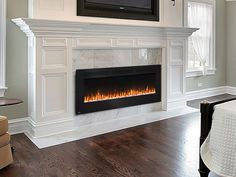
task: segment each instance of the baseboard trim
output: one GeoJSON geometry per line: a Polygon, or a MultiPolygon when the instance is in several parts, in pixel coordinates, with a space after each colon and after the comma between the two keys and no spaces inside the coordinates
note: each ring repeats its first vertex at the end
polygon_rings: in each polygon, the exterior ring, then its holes
{"type": "Polygon", "coordinates": [[[214,88],[204,89],[200,90],[192,91],[186,93],[186,97],[188,101],[197,99],[201,99],[202,98],[214,96],[222,94],[226,94],[227,92],[227,86],[221,86],[223,87],[218,87],[214,88]]]}
{"type": "Polygon", "coordinates": [[[27,130],[28,119],[30,118],[27,117],[25,118],[21,118],[13,119],[8,121],[9,125],[9,130],[8,130],[11,135],[23,133],[27,130]]]}
{"type": "Polygon", "coordinates": [[[167,106],[167,110],[180,109],[186,106],[186,99],[184,98],[185,99],[176,100],[172,100],[168,101],[167,106]]]}
{"type": "Polygon", "coordinates": [[[7,88],[5,87],[1,88],[3,87],[0,87],[0,97],[4,97],[5,92],[7,88]]]}
{"type": "Polygon", "coordinates": [[[236,95],[236,87],[228,86],[226,86],[226,92],[229,94],[236,95]]]}
{"type": "Polygon", "coordinates": [[[50,122],[43,124],[35,125],[31,122],[29,117],[25,117],[27,118],[20,118],[8,120],[8,130],[9,134],[13,135],[23,133],[27,135],[31,140],[37,138],[45,137],[49,136],[53,136],[53,135],[74,130],[74,121],[73,119],[54,121],[55,122],[50,122]]]}
{"type": "Polygon", "coordinates": [[[206,89],[199,90],[195,91],[191,91],[186,93],[186,98],[188,101],[197,99],[201,99],[202,98],[214,96],[222,94],[227,94],[236,95],[236,87],[228,86],[221,86],[223,87],[218,87],[206,89]]]}

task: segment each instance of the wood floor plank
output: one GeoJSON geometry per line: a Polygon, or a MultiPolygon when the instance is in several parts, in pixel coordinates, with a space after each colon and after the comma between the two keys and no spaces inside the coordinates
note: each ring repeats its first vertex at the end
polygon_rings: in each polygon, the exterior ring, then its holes
{"type": "Polygon", "coordinates": [[[16,150],[14,154],[14,163],[8,167],[0,171],[0,177],[198,177],[198,143],[200,128],[200,113],[193,113],[182,116],[149,124],[107,134],[64,144],[39,150],[26,136],[22,134],[12,136],[12,144],[16,150]]]}

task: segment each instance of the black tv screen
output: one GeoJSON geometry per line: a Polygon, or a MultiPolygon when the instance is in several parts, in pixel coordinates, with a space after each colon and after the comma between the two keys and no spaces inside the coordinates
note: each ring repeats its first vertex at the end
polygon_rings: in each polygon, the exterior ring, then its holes
{"type": "Polygon", "coordinates": [[[77,15],[80,16],[105,17],[110,18],[133,19],[142,20],[159,21],[159,0],[77,0],[77,15]]]}
{"type": "Polygon", "coordinates": [[[151,9],[152,5],[152,0],[87,0],[88,3],[95,3],[102,4],[113,5],[126,7],[124,6],[128,7],[133,7],[140,8],[151,9]]]}

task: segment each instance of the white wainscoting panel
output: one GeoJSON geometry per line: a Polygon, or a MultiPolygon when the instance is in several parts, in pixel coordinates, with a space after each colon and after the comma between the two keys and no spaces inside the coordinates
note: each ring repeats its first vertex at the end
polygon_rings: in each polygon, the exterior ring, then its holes
{"type": "Polygon", "coordinates": [[[63,11],[64,9],[64,0],[52,0],[48,1],[44,0],[38,0],[39,5],[39,9],[44,10],[50,10],[55,11],[55,10],[59,11],[63,11]]]}
{"type": "Polygon", "coordinates": [[[170,87],[170,97],[173,99],[177,99],[183,96],[183,78],[182,80],[183,74],[183,66],[170,66],[170,74],[171,78],[170,87]]]}
{"type": "Polygon", "coordinates": [[[116,40],[112,40],[112,46],[115,47],[120,47],[123,48],[121,47],[129,48],[133,48],[134,46],[134,44],[135,40],[131,39],[114,39],[116,40]]]}
{"type": "Polygon", "coordinates": [[[76,39],[76,46],[73,48],[81,48],[79,49],[84,48],[99,49],[110,48],[112,45],[112,39],[110,38],[92,38],[86,37],[88,38],[80,38],[76,39]]]}
{"type": "Polygon", "coordinates": [[[185,65],[186,57],[185,54],[184,56],[186,44],[185,46],[186,40],[172,40],[170,41],[169,42],[169,59],[167,67],[169,70],[168,75],[169,81],[168,79],[169,84],[168,96],[168,102],[175,102],[178,100],[184,100],[185,98],[185,90],[186,86],[185,79],[182,78],[185,78],[185,65]]]}
{"type": "Polygon", "coordinates": [[[55,47],[53,48],[49,47],[47,48],[43,48],[42,51],[42,68],[45,69],[65,68],[67,64],[67,56],[66,49],[63,47],[55,47]]]}
{"type": "Polygon", "coordinates": [[[42,42],[42,46],[45,47],[66,47],[67,45],[67,40],[64,38],[44,38],[42,42]]]}
{"type": "Polygon", "coordinates": [[[49,38],[46,37],[42,38],[36,38],[36,53],[31,59],[36,66],[33,66],[34,70],[32,73],[29,73],[29,77],[32,78],[31,84],[35,84],[37,85],[29,88],[37,90],[31,93],[29,97],[30,102],[36,104],[34,113],[31,114],[35,116],[30,122],[30,128],[33,136],[40,133],[38,132],[39,128],[38,129],[39,124],[45,123],[47,124],[52,121],[71,120],[73,107],[72,106],[72,64],[71,60],[72,56],[72,43],[70,39],[62,38],[49,38]],[[36,96],[32,93],[35,92],[36,96]]]}
{"type": "Polygon", "coordinates": [[[67,79],[66,73],[62,74],[61,73],[59,74],[51,74],[43,75],[42,78],[42,82],[43,104],[43,110],[42,117],[52,116],[54,115],[63,114],[67,112],[67,82],[66,77],[67,79]]]}

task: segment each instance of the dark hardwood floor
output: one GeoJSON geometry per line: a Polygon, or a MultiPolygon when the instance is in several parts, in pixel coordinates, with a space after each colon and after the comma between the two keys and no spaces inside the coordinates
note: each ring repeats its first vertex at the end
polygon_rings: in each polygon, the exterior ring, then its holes
{"type": "Polygon", "coordinates": [[[198,177],[198,156],[199,122],[199,112],[178,117],[120,131],[95,137],[77,141],[43,149],[39,149],[23,134],[12,136],[12,144],[15,148],[14,157],[14,163],[8,167],[0,171],[0,177],[198,177]]]}

